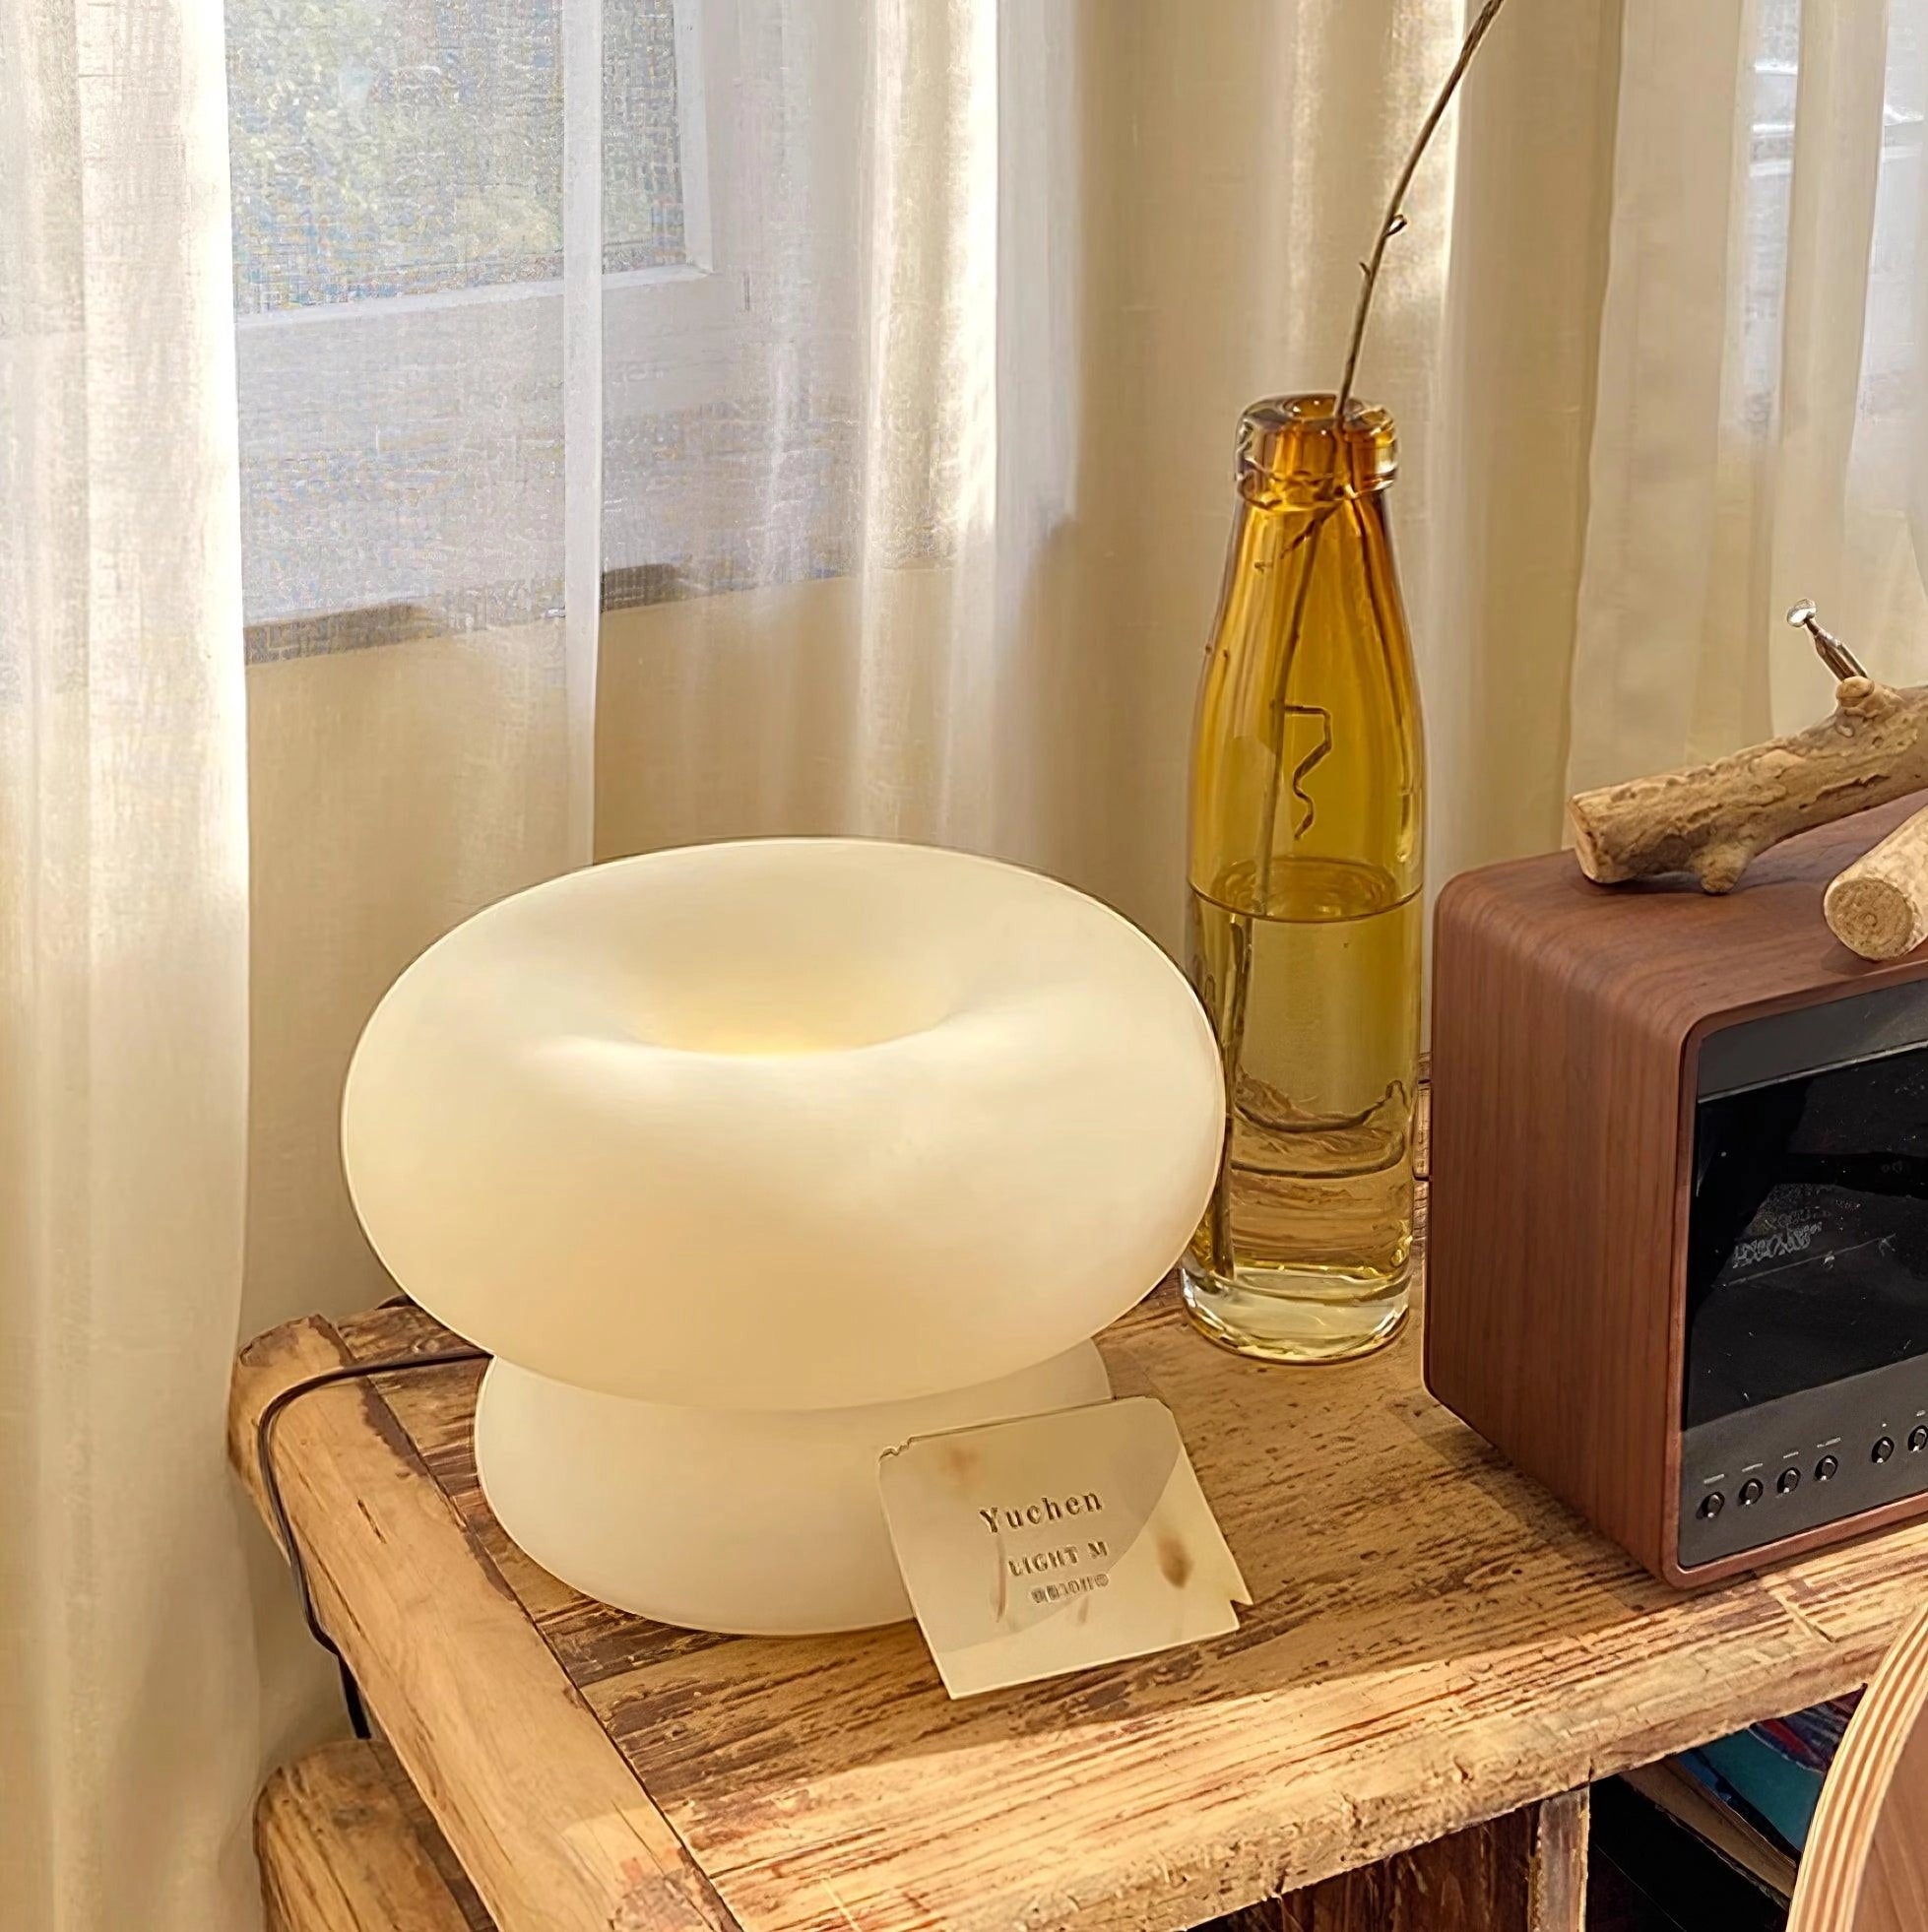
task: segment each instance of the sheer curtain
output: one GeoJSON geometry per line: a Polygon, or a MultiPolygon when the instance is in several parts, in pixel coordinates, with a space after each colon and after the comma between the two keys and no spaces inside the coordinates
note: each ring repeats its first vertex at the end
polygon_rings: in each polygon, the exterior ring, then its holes
{"type": "MultiPolygon", "coordinates": [[[[357,1308],[391,1290],[353,1224],[335,1146],[342,1070],[367,1010],[415,952],[483,903],[587,859],[739,833],[844,830],[946,841],[1046,867],[1175,940],[1191,690],[1222,565],[1237,415],[1257,394],[1331,384],[1379,197],[1470,11],[1456,0],[225,0],[225,26],[189,0],[0,0],[0,697],[7,1154],[0,1314],[0,1744],[4,1932],[243,1927],[246,1802],[261,1766],[338,1720],[275,1569],[220,1473],[220,1392],[240,1335],[297,1313],[357,1308]]],[[[1511,0],[1394,243],[1363,380],[1402,425],[1396,522],[1429,705],[1437,881],[1464,865],[1558,843],[1565,789],[1712,750],[1821,711],[1829,693],[1777,612],[1805,593],[1888,675],[1927,676],[1920,572],[1923,0],[1511,0]]]]}
{"type": "Polygon", "coordinates": [[[220,21],[193,3],[115,8],[32,1],[0,12],[0,1923],[27,1932],[244,1925],[249,1911],[248,1803],[258,1777],[259,1701],[237,1510],[222,1451],[227,1367],[239,1321],[246,1142],[247,910],[246,767],[227,196],[220,21]]]}
{"type": "MultiPolygon", "coordinates": [[[[1241,409],[1260,394],[1336,384],[1363,248],[1399,157],[1465,26],[1457,3],[1325,5],[887,4],[848,11],[760,0],[732,146],[759,194],[726,402],[632,428],[611,393],[607,531],[611,558],[652,554],[662,586],[605,614],[598,833],[605,854],[725,833],[850,828],[976,845],[1066,875],[1175,941],[1190,702],[1231,521],[1230,453],[1241,409]]],[[[1442,749],[1435,782],[1446,861],[1556,839],[1572,614],[1592,378],[1591,333],[1546,322],[1597,308],[1612,130],[1612,10],[1521,6],[1495,39],[1464,141],[1448,132],[1419,188],[1382,290],[1367,377],[1399,418],[1408,456],[1397,510],[1442,749]],[[1481,753],[1533,733],[1530,782],[1509,797],[1481,753]],[[1530,307],[1506,294],[1521,260],[1537,263],[1530,307]]]]}
{"type": "MultiPolygon", "coordinates": [[[[470,910],[576,860],[568,800],[587,763],[575,717],[594,678],[594,850],[604,858],[697,838],[845,830],[967,845],[1062,874],[1176,941],[1189,707],[1231,517],[1230,455],[1240,410],[1258,394],[1335,382],[1358,271],[1385,185],[1464,25],[1446,0],[1305,6],[967,0],[653,0],[603,21],[601,383],[592,395],[564,353],[572,289],[563,143],[581,98],[564,85],[572,6],[502,0],[309,13],[229,0],[254,863],[254,1085],[249,1232],[250,1319],[365,1302],[388,1286],[355,1230],[333,1147],[342,1066],[373,999],[414,953],[470,910]],[[594,588],[569,566],[600,547],[601,654],[585,669],[576,644],[594,588]],[[569,477],[589,433],[600,439],[600,509],[569,477]]],[[[1442,868],[1557,841],[1591,395],[1613,116],[1611,13],[1518,4],[1478,79],[1464,147],[1449,133],[1418,191],[1383,290],[1367,377],[1399,417],[1408,452],[1398,513],[1433,710],[1442,868]],[[1535,262],[1530,306],[1506,294],[1520,260],[1535,262]]]]}
{"type": "Polygon", "coordinates": [[[1660,0],[1628,0],[1601,369],[1575,669],[1573,781],[1595,784],[1694,759],[1813,721],[1830,707],[1832,684],[1804,640],[1780,621],[1796,599],[1811,597],[1874,675],[1900,683],[1927,679],[1928,435],[1923,363],[1928,342],[1923,130],[1928,101],[1928,6],[1921,0],[1708,0],[1685,32],[1681,10],[1660,0]]]}

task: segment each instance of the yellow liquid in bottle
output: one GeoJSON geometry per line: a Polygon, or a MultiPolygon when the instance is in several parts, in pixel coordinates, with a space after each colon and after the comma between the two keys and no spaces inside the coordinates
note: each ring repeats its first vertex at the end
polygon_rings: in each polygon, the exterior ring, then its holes
{"type": "Polygon", "coordinates": [[[1184,1261],[1187,1298],[1202,1326],[1246,1352],[1292,1360],[1337,1359],[1378,1344],[1404,1320],[1413,1237],[1413,1123],[1422,906],[1416,890],[1402,896],[1383,869],[1342,861],[1277,861],[1264,906],[1255,912],[1251,868],[1220,880],[1217,895],[1190,894],[1189,943],[1194,984],[1227,986],[1242,948],[1250,954],[1243,1039],[1230,1073],[1229,1151],[1218,1191],[1184,1261]]]}

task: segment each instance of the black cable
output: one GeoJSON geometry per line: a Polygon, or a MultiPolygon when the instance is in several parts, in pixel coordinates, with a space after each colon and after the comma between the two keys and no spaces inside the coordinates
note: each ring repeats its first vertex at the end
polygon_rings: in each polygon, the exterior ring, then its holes
{"type": "Polygon", "coordinates": [[[351,1724],[356,1738],[367,1739],[371,1733],[357,1684],[342,1651],[319,1620],[305,1560],[295,1539],[273,1456],[273,1428],[285,1410],[298,1397],[337,1384],[388,1374],[489,1360],[486,1350],[465,1347],[439,1352],[344,1366],[311,1376],[279,1391],[265,1404],[255,1426],[256,1457],[272,1523],[287,1556],[304,1620],[313,1641],[335,1658],[340,1673],[351,1724]]]}

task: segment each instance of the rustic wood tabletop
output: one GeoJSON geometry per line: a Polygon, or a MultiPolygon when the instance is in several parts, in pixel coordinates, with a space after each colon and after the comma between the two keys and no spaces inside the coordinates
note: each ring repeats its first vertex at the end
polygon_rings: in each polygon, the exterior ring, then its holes
{"type": "MultiPolygon", "coordinates": [[[[1368,1362],[1295,1373],[1246,1363],[1200,1340],[1164,1289],[1100,1339],[1121,1390],[1152,1390],[1171,1406],[1255,1601],[1234,1637],[959,1704],[947,1701],[915,1627],[807,1641],[723,1638],[659,1627],[582,1598],[540,1570],[501,1535],[479,1492],[469,1439],[479,1370],[469,1365],[349,1383],[304,1396],[278,1425],[277,1463],[324,1621],[341,1642],[396,1754],[503,1931],[635,1924],[659,1932],[904,1932],[1012,1925],[1172,1932],[1585,1787],[1591,1780],[1861,1684],[1928,1590],[1928,1522],[1911,1524],[1696,1595],[1661,1585],[1499,1457],[1423,1390],[1417,1328],[1368,1362]]],[[[253,1420],[278,1388],[325,1368],[446,1347],[452,1338],[417,1308],[398,1303],[335,1325],[313,1319],[270,1332],[244,1352],[235,1380],[233,1453],[258,1495],[253,1420]]]]}

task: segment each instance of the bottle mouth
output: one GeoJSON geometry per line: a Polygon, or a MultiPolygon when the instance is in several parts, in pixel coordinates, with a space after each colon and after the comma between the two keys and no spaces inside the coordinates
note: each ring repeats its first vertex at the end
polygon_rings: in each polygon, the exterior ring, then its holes
{"type": "Polygon", "coordinates": [[[1382,407],[1349,399],[1342,426],[1335,417],[1337,398],[1333,392],[1311,392],[1263,399],[1246,410],[1240,425],[1237,467],[1238,487],[1247,500],[1268,507],[1306,505],[1383,488],[1395,476],[1397,465],[1397,433],[1391,415],[1382,407]]]}

